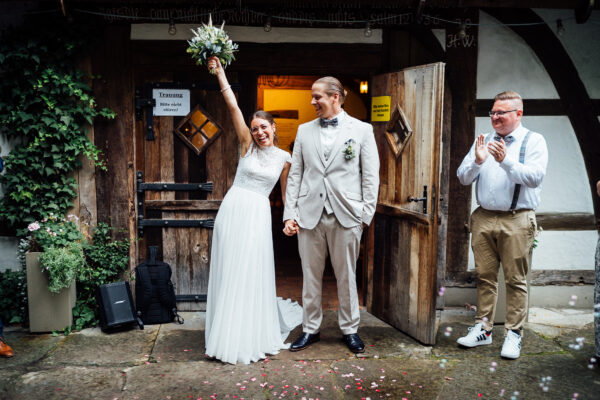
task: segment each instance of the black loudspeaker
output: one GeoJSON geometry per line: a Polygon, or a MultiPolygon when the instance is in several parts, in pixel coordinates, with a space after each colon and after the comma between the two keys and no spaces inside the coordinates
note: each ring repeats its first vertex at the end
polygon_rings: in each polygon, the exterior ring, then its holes
{"type": "Polygon", "coordinates": [[[122,330],[127,328],[131,328],[135,322],[143,329],[143,324],[140,319],[136,317],[135,309],[129,282],[118,282],[116,283],[106,284],[99,287],[96,294],[98,304],[100,308],[100,322],[102,331],[109,331],[122,330]]]}

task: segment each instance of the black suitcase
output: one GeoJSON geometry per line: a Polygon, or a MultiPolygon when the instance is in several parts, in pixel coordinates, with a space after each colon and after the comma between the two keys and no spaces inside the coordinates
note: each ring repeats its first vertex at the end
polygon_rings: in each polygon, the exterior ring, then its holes
{"type": "Polygon", "coordinates": [[[106,332],[126,329],[132,327],[136,322],[143,330],[143,324],[141,320],[136,317],[132,295],[129,282],[118,282],[100,286],[97,290],[96,295],[100,310],[100,322],[102,331],[106,332]]]}
{"type": "Polygon", "coordinates": [[[156,324],[169,323],[175,320],[180,324],[184,322],[177,312],[174,286],[171,280],[172,271],[170,265],[156,259],[158,250],[156,246],[149,246],[150,259],[143,262],[135,268],[135,274],[136,306],[137,311],[137,315],[146,325],[156,324]]]}

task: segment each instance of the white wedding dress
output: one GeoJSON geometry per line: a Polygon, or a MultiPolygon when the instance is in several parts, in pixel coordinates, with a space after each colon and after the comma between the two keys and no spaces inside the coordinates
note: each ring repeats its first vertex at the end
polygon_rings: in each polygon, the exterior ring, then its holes
{"type": "Polygon", "coordinates": [[[207,355],[232,364],[239,362],[246,364],[265,358],[267,354],[275,354],[288,347],[284,342],[291,330],[302,322],[302,307],[296,303],[276,297],[274,261],[269,195],[280,176],[286,162],[292,162],[288,153],[274,146],[261,148],[252,143],[246,155],[240,159],[233,185],[224,197],[215,220],[212,242],[207,301],[205,340],[207,355]]]}

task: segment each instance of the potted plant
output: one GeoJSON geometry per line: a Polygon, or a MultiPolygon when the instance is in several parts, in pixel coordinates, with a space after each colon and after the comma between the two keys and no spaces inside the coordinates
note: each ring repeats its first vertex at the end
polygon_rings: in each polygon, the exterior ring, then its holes
{"type": "Polygon", "coordinates": [[[70,215],[66,218],[60,218],[52,214],[42,221],[29,224],[28,229],[30,233],[29,244],[29,251],[26,255],[27,287],[30,328],[30,332],[46,332],[65,329],[71,326],[73,321],[72,312],[76,299],[75,278],[84,266],[85,260],[82,245],[83,238],[76,224],[77,217],[70,215]]]}

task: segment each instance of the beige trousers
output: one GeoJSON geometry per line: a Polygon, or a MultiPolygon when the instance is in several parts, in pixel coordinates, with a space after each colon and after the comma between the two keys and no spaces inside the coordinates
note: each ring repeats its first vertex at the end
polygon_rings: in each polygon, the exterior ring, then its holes
{"type": "Polygon", "coordinates": [[[298,235],[299,251],[302,263],[303,277],[303,331],[307,333],[318,333],[322,320],[322,280],[327,254],[329,253],[336,278],[339,305],[338,312],[338,320],[341,331],[345,334],[352,334],[357,332],[360,319],[359,305],[356,282],[356,261],[359,255],[362,226],[346,228],[340,224],[334,214],[323,213],[318,223],[313,229],[300,229],[298,235]]]}
{"type": "Polygon", "coordinates": [[[490,211],[478,207],[471,216],[472,247],[475,260],[475,269],[478,279],[477,289],[478,303],[476,322],[482,322],[486,330],[492,329],[495,313],[498,289],[498,275],[500,263],[502,265],[506,286],[506,312],[505,329],[521,331],[527,316],[527,288],[526,277],[531,261],[531,250],[537,228],[535,214],[533,210],[519,210],[515,212],[505,211],[490,211]]]}

